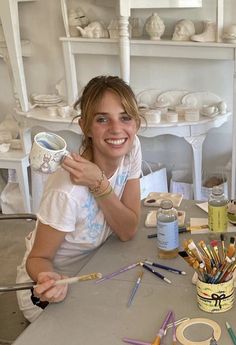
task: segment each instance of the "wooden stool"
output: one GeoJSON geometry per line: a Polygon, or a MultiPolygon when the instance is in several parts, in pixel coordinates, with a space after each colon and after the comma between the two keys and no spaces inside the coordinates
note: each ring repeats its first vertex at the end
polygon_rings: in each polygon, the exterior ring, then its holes
{"type": "Polygon", "coordinates": [[[24,153],[22,150],[11,150],[5,153],[0,153],[0,169],[15,169],[18,179],[18,181],[21,193],[23,198],[24,208],[26,213],[31,213],[30,195],[29,190],[29,186],[28,173],[27,169],[29,166],[29,155],[24,153]]]}

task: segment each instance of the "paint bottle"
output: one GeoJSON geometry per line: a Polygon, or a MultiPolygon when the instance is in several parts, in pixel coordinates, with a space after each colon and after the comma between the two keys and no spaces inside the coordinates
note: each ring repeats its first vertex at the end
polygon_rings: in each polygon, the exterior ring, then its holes
{"type": "Polygon", "coordinates": [[[225,197],[222,186],[215,186],[212,188],[212,192],[210,195],[208,202],[208,225],[210,230],[216,232],[223,232],[227,231],[228,222],[227,219],[227,207],[228,201],[225,197]]]}
{"type": "Polygon", "coordinates": [[[177,211],[173,206],[172,201],[166,199],[161,202],[159,210],[157,212],[157,237],[158,257],[165,259],[173,258],[178,256],[179,239],[178,224],[178,215],[177,211]]]}

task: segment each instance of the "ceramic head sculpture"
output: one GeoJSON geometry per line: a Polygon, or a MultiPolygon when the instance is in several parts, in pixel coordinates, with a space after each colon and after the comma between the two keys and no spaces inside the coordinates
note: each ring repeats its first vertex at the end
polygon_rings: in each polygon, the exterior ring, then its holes
{"type": "Polygon", "coordinates": [[[186,19],[182,19],[176,23],[174,33],[172,37],[172,40],[177,41],[189,41],[191,40],[191,36],[195,34],[195,28],[194,23],[190,20],[186,19]]]}

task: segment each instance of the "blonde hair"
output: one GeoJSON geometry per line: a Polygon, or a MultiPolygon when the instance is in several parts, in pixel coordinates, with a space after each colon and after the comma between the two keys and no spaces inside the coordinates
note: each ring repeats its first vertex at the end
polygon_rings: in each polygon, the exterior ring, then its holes
{"type": "Polygon", "coordinates": [[[80,118],[82,119],[83,123],[82,129],[83,133],[83,137],[81,149],[82,149],[82,155],[91,161],[93,159],[92,140],[89,134],[94,116],[96,112],[98,106],[105,92],[109,90],[115,94],[120,97],[121,103],[125,110],[128,115],[134,119],[136,123],[137,129],[139,129],[141,122],[141,120],[137,103],[135,96],[131,88],[125,81],[120,78],[116,76],[97,76],[89,81],[89,82],[85,87],[82,93],[82,95],[74,105],[75,110],[76,109],[80,108],[81,113],[80,118]]]}

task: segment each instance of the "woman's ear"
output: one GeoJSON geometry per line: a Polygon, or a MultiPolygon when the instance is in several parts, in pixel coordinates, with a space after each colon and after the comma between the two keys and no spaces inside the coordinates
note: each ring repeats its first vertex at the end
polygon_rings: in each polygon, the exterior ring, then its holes
{"type": "Polygon", "coordinates": [[[83,132],[84,126],[84,122],[82,118],[81,119],[80,117],[78,122],[80,127],[83,133],[84,131],[83,132]]]}
{"type": "MultiPolygon", "coordinates": [[[[83,118],[80,118],[79,121],[79,125],[83,133],[84,133],[84,122],[83,118]]],[[[91,137],[91,133],[89,132],[88,131],[87,137],[91,137]]]]}

